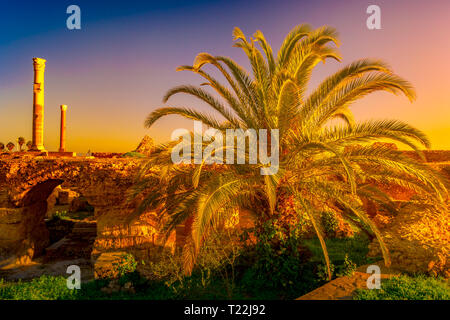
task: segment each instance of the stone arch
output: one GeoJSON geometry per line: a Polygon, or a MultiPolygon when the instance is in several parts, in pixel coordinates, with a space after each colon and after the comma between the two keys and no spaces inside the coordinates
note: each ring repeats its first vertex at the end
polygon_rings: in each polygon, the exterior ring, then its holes
{"type": "Polygon", "coordinates": [[[6,222],[2,229],[4,236],[3,240],[0,235],[0,245],[4,255],[10,255],[9,259],[0,264],[28,263],[34,258],[42,254],[44,250],[49,244],[49,233],[44,222],[44,218],[47,211],[47,199],[55,188],[59,185],[63,183],[63,180],[57,179],[50,179],[38,183],[27,191],[20,202],[19,206],[15,208],[11,208],[6,213],[6,222]]]}
{"type": "Polygon", "coordinates": [[[95,240],[91,258],[95,260],[104,253],[119,251],[126,251],[135,254],[138,259],[153,255],[154,246],[159,246],[161,236],[157,228],[157,218],[152,212],[148,212],[138,220],[130,224],[126,218],[135,210],[136,203],[127,202],[127,191],[133,184],[141,160],[132,158],[116,159],[53,158],[25,157],[18,159],[0,159],[0,268],[2,264],[3,257],[14,255],[20,264],[28,262],[44,248],[47,243],[36,237],[46,233],[39,221],[43,221],[47,205],[44,201],[55,187],[59,185],[63,188],[75,191],[85,197],[90,205],[95,208],[94,216],[97,223],[95,240]],[[37,226],[29,229],[42,231],[30,232],[25,232],[24,222],[32,217],[34,221],[30,225],[37,226]],[[9,251],[9,255],[3,255],[2,251],[9,251]],[[39,214],[31,213],[37,210],[39,214]]]}

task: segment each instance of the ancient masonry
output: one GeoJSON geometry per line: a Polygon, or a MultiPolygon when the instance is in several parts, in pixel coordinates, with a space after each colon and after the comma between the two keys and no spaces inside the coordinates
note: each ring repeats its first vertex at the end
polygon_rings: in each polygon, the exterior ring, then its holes
{"type": "Polygon", "coordinates": [[[44,124],[44,78],[45,66],[46,60],[39,58],[33,58],[34,72],[33,99],[33,117],[32,140],[32,146],[31,150],[36,151],[45,151],[43,142],[44,124]]]}
{"type": "Polygon", "coordinates": [[[75,154],[70,152],[66,152],[66,117],[67,105],[60,105],[61,112],[60,135],[60,146],[58,152],[47,152],[44,146],[44,76],[46,60],[41,58],[37,58],[33,58],[34,73],[33,96],[33,111],[32,134],[32,146],[30,151],[44,153],[59,156],[74,156],[75,154]]]}
{"type": "Polygon", "coordinates": [[[59,152],[61,152],[61,153],[66,151],[65,149],[66,129],[66,117],[67,105],[61,105],[60,107],[61,111],[61,115],[60,134],[60,145],[59,152]]]}

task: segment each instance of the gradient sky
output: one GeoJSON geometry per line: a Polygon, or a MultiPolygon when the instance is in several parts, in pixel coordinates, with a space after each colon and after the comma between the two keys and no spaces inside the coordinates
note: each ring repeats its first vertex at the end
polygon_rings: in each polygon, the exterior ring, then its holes
{"type": "MultiPolygon", "coordinates": [[[[356,59],[370,57],[383,59],[391,65],[396,73],[410,81],[417,89],[418,99],[412,104],[405,97],[384,93],[373,94],[357,102],[352,108],[357,119],[402,119],[424,131],[429,135],[434,149],[450,149],[450,42],[447,33],[450,29],[450,0],[424,0],[368,1],[361,0],[277,1],[254,0],[236,1],[78,1],[1,1],[0,13],[0,141],[6,144],[21,135],[31,140],[33,57],[40,57],[47,60],[45,76],[45,129],[44,144],[48,150],[57,150],[59,141],[59,104],[67,104],[67,149],[74,152],[98,151],[124,152],[134,149],[144,135],[148,134],[158,142],[168,140],[173,129],[184,127],[192,130],[192,122],[175,116],[168,117],[158,122],[149,130],[142,125],[147,114],[156,108],[164,106],[161,100],[167,89],[180,84],[201,84],[201,78],[188,72],[174,72],[177,65],[190,64],[198,52],[208,52],[214,55],[227,55],[247,67],[243,51],[232,47],[232,28],[238,26],[249,36],[260,28],[276,52],[288,31],[300,23],[309,23],[315,27],[327,24],[336,28],[340,34],[343,63],[331,62],[317,67],[312,80],[313,85],[344,65],[356,59]],[[368,30],[366,26],[366,9],[371,3],[381,6],[382,30],[368,30]],[[81,7],[81,30],[67,30],[66,25],[66,7],[75,3],[81,7]]],[[[180,95],[169,100],[169,105],[186,106],[204,109],[204,105],[195,99],[180,95]]]]}

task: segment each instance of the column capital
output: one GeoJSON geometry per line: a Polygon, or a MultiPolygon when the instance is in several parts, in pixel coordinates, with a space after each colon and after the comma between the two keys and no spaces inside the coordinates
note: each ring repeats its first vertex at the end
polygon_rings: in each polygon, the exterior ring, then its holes
{"type": "Polygon", "coordinates": [[[60,105],[61,112],[62,111],[66,111],[68,107],[67,105],[60,105]]]}
{"type": "Polygon", "coordinates": [[[33,63],[35,70],[44,69],[45,69],[45,65],[46,61],[45,59],[35,57],[34,59],[33,57],[33,63]]]}

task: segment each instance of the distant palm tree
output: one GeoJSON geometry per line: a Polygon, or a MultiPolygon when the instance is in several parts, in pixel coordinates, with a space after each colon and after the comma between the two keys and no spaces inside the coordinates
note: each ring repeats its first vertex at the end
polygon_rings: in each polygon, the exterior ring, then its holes
{"type": "Polygon", "coordinates": [[[28,141],[26,144],[27,149],[30,150],[32,147],[32,141],[28,141]]]}
{"type": "Polygon", "coordinates": [[[2,153],[5,149],[5,147],[4,143],[0,143],[0,151],[2,151],[2,153]]]}
{"type": "Polygon", "coordinates": [[[25,141],[26,141],[24,137],[19,137],[17,140],[19,147],[19,151],[22,151],[22,147],[25,143],[25,141]]]}
{"type": "Polygon", "coordinates": [[[404,95],[413,101],[415,93],[410,83],[394,74],[389,66],[380,60],[364,59],[353,62],[328,77],[307,95],[307,89],[314,66],[330,58],[340,61],[339,52],[329,44],[338,44],[337,31],[329,26],[313,30],[309,25],[298,25],[287,35],[275,57],[262,32],[258,31],[248,40],[239,28],[234,29],[235,46],[241,48],[246,55],[252,70],[252,75],[230,58],[201,53],[196,57],[193,66],[181,66],[176,71],[187,70],[202,76],[206,84],[219,95],[218,99],[202,87],[183,85],[169,90],[164,97],[164,102],[174,95],[180,93],[191,95],[207,103],[224,121],[204,112],[184,107],[164,107],[150,113],[144,124],[149,128],[161,117],[174,114],[199,121],[224,133],[226,129],[279,129],[280,168],[275,175],[260,175],[261,165],[215,165],[214,170],[206,170],[204,164],[192,165],[173,165],[170,154],[178,141],[159,146],[142,170],[134,195],[150,190],[133,217],[149,209],[155,210],[161,214],[167,234],[189,217],[193,217],[192,231],[183,251],[185,272],[190,273],[203,242],[213,228],[221,224],[233,210],[245,208],[253,212],[254,220],[263,220],[274,214],[282,192],[289,194],[296,199],[298,213],[304,212],[309,216],[321,244],[330,277],[329,259],[318,214],[331,208],[370,228],[380,243],[386,266],[390,264],[389,254],[379,231],[364,209],[363,200],[368,198],[384,205],[392,204],[390,197],[375,186],[376,183],[389,183],[407,187],[417,192],[419,196],[441,202],[447,197],[446,187],[441,176],[428,166],[382,144],[366,144],[370,142],[388,139],[405,144],[420,153],[420,146],[430,147],[430,142],[423,132],[401,121],[393,120],[374,120],[356,122],[349,108],[354,102],[372,92],[383,91],[404,95]],[[222,84],[202,67],[211,64],[228,83],[222,84]],[[356,148],[355,143],[365,143],[356,148]],[[336,122],[331,119],[343,119],[336,122]]]}
{"type": "Polygon", "coordinates": [[[15,145],[13,142],[9,142],[9,144],[8,142],[6,146],[7,148],[10,152],[14,149],[15,145]]]}

